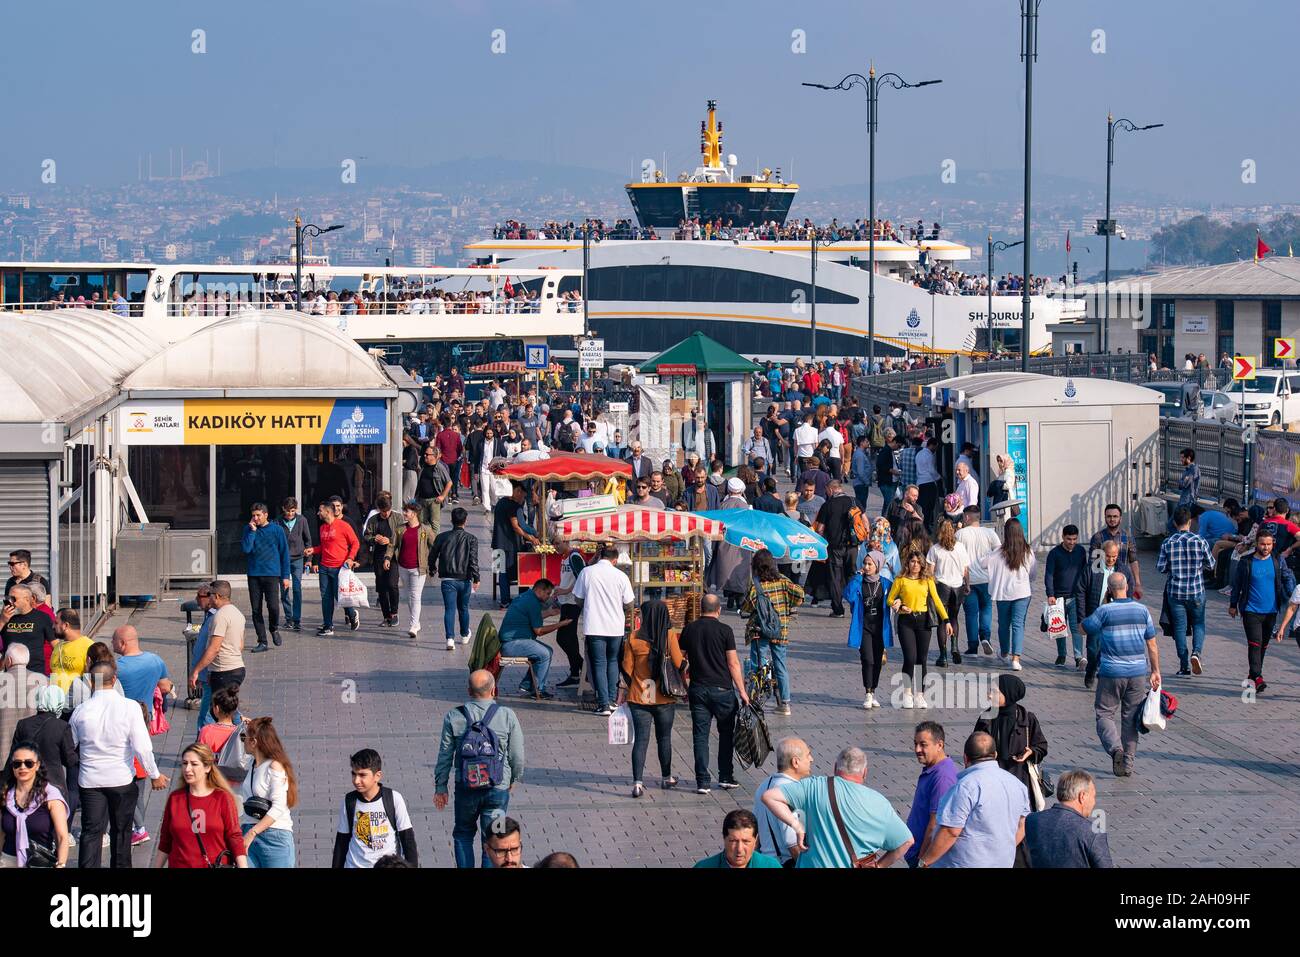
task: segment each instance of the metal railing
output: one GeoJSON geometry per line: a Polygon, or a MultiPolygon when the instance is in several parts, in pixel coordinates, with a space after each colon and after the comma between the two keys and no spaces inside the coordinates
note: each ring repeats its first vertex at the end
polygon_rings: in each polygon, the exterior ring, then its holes
{"type": "MultiPolygon", "coordinates": [[[[395,315],[487,315],[538,314],[551,311],[563,314],[581,314],[583,305],[581,298],[547,300],[497,297],[471,300],[430,299],[404,300],[367,300],[362,307],[342,301],[317,306],[314,299],[304,301],[304,312],[318,316],[395,315]]],[[[215,302],[194,300],[168,303],[164,312],[171,317],[194,317],[223,318],[257,310],[293,309],[292,298],[281,299],[269,297],[215,302]]],[[[119,304],[63,301],[52,300],[39,302],[5,303],[0,308],[19,312],[56,310],[64,308],[84,308],[138,318],[144,314],[144,304],[137,302],[119,304]]]]}

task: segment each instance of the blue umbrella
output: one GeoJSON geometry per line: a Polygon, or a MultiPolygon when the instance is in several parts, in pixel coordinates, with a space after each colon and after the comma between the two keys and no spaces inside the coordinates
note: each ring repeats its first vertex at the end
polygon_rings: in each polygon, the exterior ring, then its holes
{"type": "Polygon", "coordinates": [[[702,516],[722,523],[725,527],[724,540],[729,544],[752,551],[767,548],[777,560],[792,561],[817,561],[827,559],[827,541],[806,526],[784,514],[766,512],[752,509],[718,509],[696,513],[702,516]]]}

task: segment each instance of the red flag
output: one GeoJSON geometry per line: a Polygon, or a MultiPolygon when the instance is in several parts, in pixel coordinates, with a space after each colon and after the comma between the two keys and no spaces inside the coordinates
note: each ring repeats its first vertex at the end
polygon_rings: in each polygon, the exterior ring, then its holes
{"type": "Polygon", "coordinates": [[[506,298],[512,298],[514,295],[514,291],[511,282],[507,276],[503,291],[506,298]]]}
{"type": "Polygon", "coordinates": [[[1266,245],[1257,232],[1257,244],[1255,256],[1256,262],[1272,251],[1270,247],[1266,245]]]}
{"type": "Polygon", "coordinates": [[[1067,230],[1067,234],[1065,246],[1065,250],[1067,254],[1071,252],[1070,230],[1067,230]]]}

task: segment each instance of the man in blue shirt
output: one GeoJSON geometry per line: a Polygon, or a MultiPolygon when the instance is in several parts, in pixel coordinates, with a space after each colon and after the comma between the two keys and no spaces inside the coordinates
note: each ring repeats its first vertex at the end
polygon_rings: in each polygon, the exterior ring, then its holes
{"type": "Polygon", "coordinates": [[[1239,562],[1234,576],[1228,614],[1234,618],[1241,614],[1248,645],[1248,680],[1253,682],[1256,693],[1264,691],[1267,685],[1262,676],[1262,668],[1267,645],[1273,636],[1278,615],[1283,609],[1295,587],[1295,579],[1283,561],[1273,555],[1274,537],[1265,529],[1256,534],[1255,553],[1239,562]]]}
{"type": "Polygon", "coordinates": [[[874,462],[871,453],[870,439],[869,435],[863,435],[855,441],[855,448],[851,460],[851,478],[858,507],[865,512],[867,504],[871,480],[874,469],[874,462]]]}
{"type": "Polygon", "coordinates": [[[282,645],[278,631],[280,619],[280,594],[291,587],[292,579],[287,538],[283,526],[270,523],[268,508],[264,503],[258,502],[252,506],[250,520],[243,533],[241,545],[243,553],[248,556],[247,579],[253,624],[257,635],[257,643],[253,652],[267,651],[267,630],[263,615],[263,602],[265,602],[271,637],[276,646],[282,645]]]}
{"type": "Polygon", "coordinates": [[[172,691],[173,686],[163,659],[154,653],[141,651],[137,629],[130,625],[122,625],[113,632],[113,647],[118,656],[117,665],[117,681],[124,696],[142,704],[152,713],[155,688],[160,688],[165,696],[172,691]]]}
{"type": "Polygon", "coordinates": [[[1028,815],[1025,825],[1025,845],[1030,867],[1037,869],[1068,868],[1113,868],[1105,830],[1093,827],[1091,817],[1096,804],[1095,780],[1084,770],[1070,770],[1061,775],[1056,785],[1057,802],[1053,807],[1028,815]]]}
{"type": "Polygon", "coordinates": [[[1118,777],[1130,776],[1133,772],[1139,735],[1136,723],[1138,711],[1143,707],[1149,690],[1158,690],[1160,686],[1159,657],[1156,643],[1157,631],[1147,608],[1128,598],[1128,577],[1121,572],[1113,572],[1106,585],[1113,599],[1102,605],[1082,623],[1091,643],[1099,649],[1098,683],[1094,703],[1097,732],[1102,745],[1112,757],[1113,773],[1118,777]]]}
{"type": "Polygon", "coordinates": [[[1157,561],[1157,571],[1167,573],[1165,592],[1180,663],[1178,678],[1202,673],[1201,655],[1205,637],[1204,611],[1205,603],[1203,572],[1214,567],[1209,547],[1204,539],[1190,531],[1191,513],[1187,507],[1180,506],[1174,510],[1172,521],[1177,531],[1163,542],[1157,561]],[[1193,631],[1193,645],[1189,661],[1186,636],[1189,620],[1193,631]]]}
{"type": "MultiPolygon", "coordinates": [[[[1082,635],[1079,625],[1087,556],[1085,550],[1078,547],[1079,530],[1076,525],[1070,524],[1063,527],[1061,543],[1051,549],[1046,559],[1045,582],[1046,597],[1049,604],[1057,599],[1063,600],[1068,631],[1072,641],[1076,669],[1084,668],[1082,635]]],[[[1056,637],[1057,652],[1056,665],[1060,667],[1066,665],[1066,635],[1056,637]]]]}
{"type": "Polygon", "coordinates": [[[560,611],[558,607],[542,610],[552,596],[555,587],[549,579],[542,578],[511,602],[502,620],[498,633],[501,643],[500,654],[504,657],[525,657],[530,660],[532,673],[525,677],[518,690],[518,694],[549,699],[554,695],[546,690],[546,679],[553,653],[551,648],[538,639],[566,624],[559,619],[560,611]],[[547,624],[543,620],[552,617],[558,620],[547,624]],[[536,687],[533,683],[534,673],[536,677],[536,687]]]}
{"type": "Polygon", "coordinates": [[[1017,778],[998,766],[995,739],[988,733],[976,732],[967,739],[964,750],[966,767],[940,804],[936,816],[937,830],[928,849],[918,859],[918,867],[963,868],[1010,868],[1014,865],[1017,847],[1024,836],[1024,821],[1030,811],[1028,788],[1017,778]]]}
{"type": "Polygon", "coordinates": [[[927,850],[937,828],[937,813],[942,800],[955,785],[959,774],[957,766],[945,753],[945,735],[943,727],[935,722],[926,721],[917,725],[914,735],[914,750],[922,769],[918,779],[907,825],[915,842],[904,857],[910,867],[916,867],[919,857],[927,850]]]}

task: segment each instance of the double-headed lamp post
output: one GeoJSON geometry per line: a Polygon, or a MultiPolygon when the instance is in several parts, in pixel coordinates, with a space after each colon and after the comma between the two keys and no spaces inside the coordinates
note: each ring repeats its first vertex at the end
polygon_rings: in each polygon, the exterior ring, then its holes
{"type": "Polygon", "coordinates": [[[303,257],[302,244],[304,236],[313,237],[344,228],[342,224],[337,224],[326,227],[321,227],[314,224],[304,224],[299,216],[295,216],[295,262],[296,266],[295,283],[295,308],[301,312],[302,279],[303,257]]]}
{"type": "Polygon", "coordinates": [[[988,340],[988,350],[991,356],[993,349],[993,291],[994,253],[1023,245],[1023,240],[1010,243],[1003,241],[994,242],[990,233],[987,238],[987,293],[988,307],[987,314],[988,340]]]}
{"type": "Polygon", "coordinates": [[[1126,118],[1115,120],[1112,114],[1108,114],[1108,135],[1106,175],[1106,202],[1105,217],[1099,230],[1104,236],[1105,255],[1104,262],[1104,313],[1101,352],[1109,353],[1109,330],[1110,308],[1109,288],[1110,238],[1116,231],[1115,224],[1111,217],[1111,173],[1114,161],[1114,150],[1115,134],[1117,130],[1136,132],[1162,127],[1162,123],[1138,126],[1126,118]]]}
{"type": "Polygon", "coordinates": [[[868,370],[873,369],[875,356],[874,313],[874,290],[876,226],[874,189],[875,183],[875,136],[877,125],[878,92],[881,84],[898,89],[921,87],[941,83],[939,79],[909,83],[895,73],[876,74],[872,65],[866,77],[856,73],[850,74],[834,85],[804,82],[802,85],[824,90],[847,90],[856,85],[861,87],[867,92],[868,104],[869,159],[869,253],[868,340],[868,370]]]}

